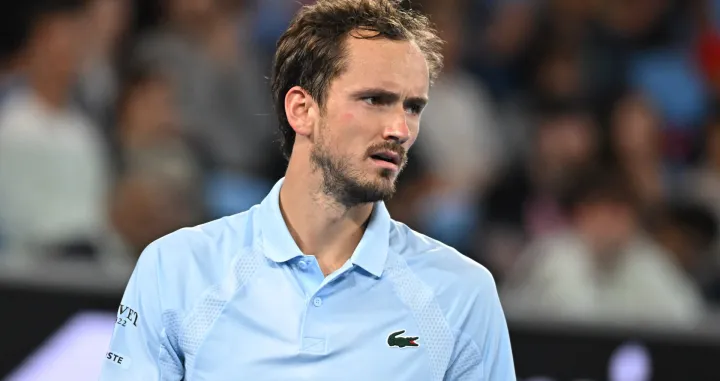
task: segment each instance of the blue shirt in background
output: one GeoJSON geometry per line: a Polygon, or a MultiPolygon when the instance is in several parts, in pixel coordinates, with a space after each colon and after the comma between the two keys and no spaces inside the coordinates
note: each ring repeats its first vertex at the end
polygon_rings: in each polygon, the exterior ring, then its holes
{"type": "Polygon", "coordinates": [[[378,380],[409,381],[432,380],[515,381],[515,376],[507,326],[491,274],[453,249],[393,221],[382,202],[376,203],[368,226],[351,259],[335,272],[324,277],[314,257],[302,253],[289,233],[279,208],[280,179],[263,202],[248,211],[169,234],[148,246],[139,260],[122,299],[112,340],[103,366],[101,381],[134,380],[183,380],[189,381],[260,380],[378,380]]]}

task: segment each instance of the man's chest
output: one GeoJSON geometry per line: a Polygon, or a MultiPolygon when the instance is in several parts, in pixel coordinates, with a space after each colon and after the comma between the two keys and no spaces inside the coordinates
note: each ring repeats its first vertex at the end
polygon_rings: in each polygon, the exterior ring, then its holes
{"type": "Polygon", "coordinates": [[[195,353],[186,358],[187,381],[224,380],[360,380],[433,380],[430,357],[433,346],[430,338],[421,334],[414,314],[396,299],[384,293],[363,295],[351,292],[326,294],[320,293],[306,297],[289,297],[280,286],[279,297],[253,295],[242,298],[242,302],[229,303],[205,334],[195,353]]]}

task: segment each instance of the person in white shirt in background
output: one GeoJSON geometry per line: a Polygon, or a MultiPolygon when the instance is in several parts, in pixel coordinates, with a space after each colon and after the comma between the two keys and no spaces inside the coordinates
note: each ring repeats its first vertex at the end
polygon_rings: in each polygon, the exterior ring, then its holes
{"type": "Polygon", "coordinates": [[[0,111],[0,232],[3,238],[3,253],[1,257],[5,268],[25,268],[45,262],[50,258],[87,257],[112,263],[116,260],[109,251],[102,248],[108,241],[107,195],[110,182],[107,150],[100,131],[86,117],[71,106],[71,93],[84,53],[84,38],[86,34],[86,2],[81,0],[46,0],[38,3],[34,13],[28,16],[31,23],[25,44],[19,52],[25,85],[12,90],[7,94],[0,111]]]}
{"type": "Polygon", "coordinates": [[[502,288],[501,297],[509,317],[542,317],[580,322],[618,324],[670,325],[676,327],[693,327],[703,317],[704,307],[700,291],[674,260],[672,256],[646,235],[641,228],[636,204],[627,183],[613,172],[599,171],[588,171],[569,194],[567,202],[573,222],[568,230],[533,242],[522,256],[502,288]]]}

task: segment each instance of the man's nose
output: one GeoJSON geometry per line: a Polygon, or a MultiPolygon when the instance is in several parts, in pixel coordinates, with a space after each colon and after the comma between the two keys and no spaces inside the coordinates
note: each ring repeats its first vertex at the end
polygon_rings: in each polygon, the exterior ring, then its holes
{"type": "Polygon", "coordinates": [[[410,138],[410,130],[405,113],[403,111],[400,115],[395,117],[394,119],[385,130],[383,138],[386,140],[392,140],[400,144],[406,143],[410,138]]]}

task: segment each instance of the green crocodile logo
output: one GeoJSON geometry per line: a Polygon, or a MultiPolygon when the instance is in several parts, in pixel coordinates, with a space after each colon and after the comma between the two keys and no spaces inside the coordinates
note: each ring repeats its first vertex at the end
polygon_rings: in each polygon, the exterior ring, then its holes
{"type": "Polygon", "coordinates": [[[398,337],[406,331],[402,330],[393,333],[388,336],[387,342],[390,347],[396,346],[400,348],[408,347],[410,346],[415,347],[420,346],[415,342],[419,337],[398,337]]]}

